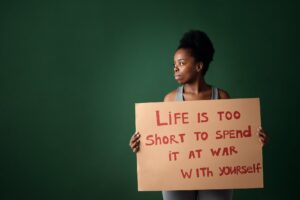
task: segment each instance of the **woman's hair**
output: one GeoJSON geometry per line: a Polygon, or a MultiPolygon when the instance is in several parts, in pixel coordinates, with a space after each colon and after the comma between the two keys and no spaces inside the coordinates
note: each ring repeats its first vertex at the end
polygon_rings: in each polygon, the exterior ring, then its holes
{"type": "Polygon", "coordinates": [[[210,63],[213,59],[214,51],[213,45],[211,41],[207,35],[202,31],[196,30],[193,30],[186,32],[181,39],[178,47],[177,50],[182,48],[190,50],[191,55],[195,58],[196,62],[203,62],[203,76],[205,75],[208,69],[210,63]]]}

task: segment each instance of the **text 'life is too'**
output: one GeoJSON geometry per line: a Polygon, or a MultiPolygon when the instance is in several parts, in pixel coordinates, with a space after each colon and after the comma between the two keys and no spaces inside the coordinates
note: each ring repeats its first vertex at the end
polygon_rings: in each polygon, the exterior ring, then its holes
{"type": "MultiPolygon", "coordinates": [[[[190,122],[190,114],[187,112],[173,112],[161,113],[161,111],[157,110],[155,111],[156,125],[159,126],[166,126],[177,125],[181,124],[182,125],[189,124],[190,122]]],[[[217,114],[218,118],[217,119],[218,121],[233,120],[237,120],[241,118],[241,113],[238,111],[218,111],[217,114]]],[[[196,122],[199,123],[204,123],[209,121],[209,117],[207,112],[197,112],[195,118],[196,116],[196,122]]]]}

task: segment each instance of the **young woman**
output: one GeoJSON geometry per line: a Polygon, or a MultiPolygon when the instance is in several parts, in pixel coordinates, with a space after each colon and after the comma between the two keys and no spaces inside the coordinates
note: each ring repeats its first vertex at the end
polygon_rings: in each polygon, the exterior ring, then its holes
{"type": "MultiPolygon", "coordinates": [[[[228,93],[226,91],[211,85],[207,84],[204,77],[209,67],[210,62],[213,60],[214,50],[211,40],[208,37],[203,31],[190,31],[184,34],[176,51],[174,57],[174,78],[181,86],[167,94],[164,99],[164,101],[187,101],[198,100],[221,99],[226,99],[230,98],[228,93]]],[[[195,191],[163,191],[163,200],[228,200],[232,199],[232,190],[197,190],[195,191]]],[[[130,146],[134,153],[139,151],[140,137],[139,132],[135,132],[130,140],[130,146]]],[[[265,132],[261,127],[257,127],[257,132],[258,138],[263,146],[267,141],[267,137],[265,132]]]]}

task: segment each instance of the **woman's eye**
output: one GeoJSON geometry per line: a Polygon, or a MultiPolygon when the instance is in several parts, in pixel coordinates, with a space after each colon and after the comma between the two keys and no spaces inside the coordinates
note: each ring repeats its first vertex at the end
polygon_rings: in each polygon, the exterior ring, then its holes
{"type": "Polygon", "coordinates": [[[184,65],[184,62],[179,62],[180,65],[184,65]]]}

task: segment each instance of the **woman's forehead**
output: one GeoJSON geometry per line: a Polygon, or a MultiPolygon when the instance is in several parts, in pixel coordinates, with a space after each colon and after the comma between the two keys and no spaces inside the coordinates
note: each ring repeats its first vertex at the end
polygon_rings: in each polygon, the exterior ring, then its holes
{"type": "Polygon", "coordinates": [[[181,48],[182,49],[178,49],[175,53],[174,56],[174,60],[190,59],[192,57],[190,53],[190,50],[189,49],[185,49],[181,48]]]}

